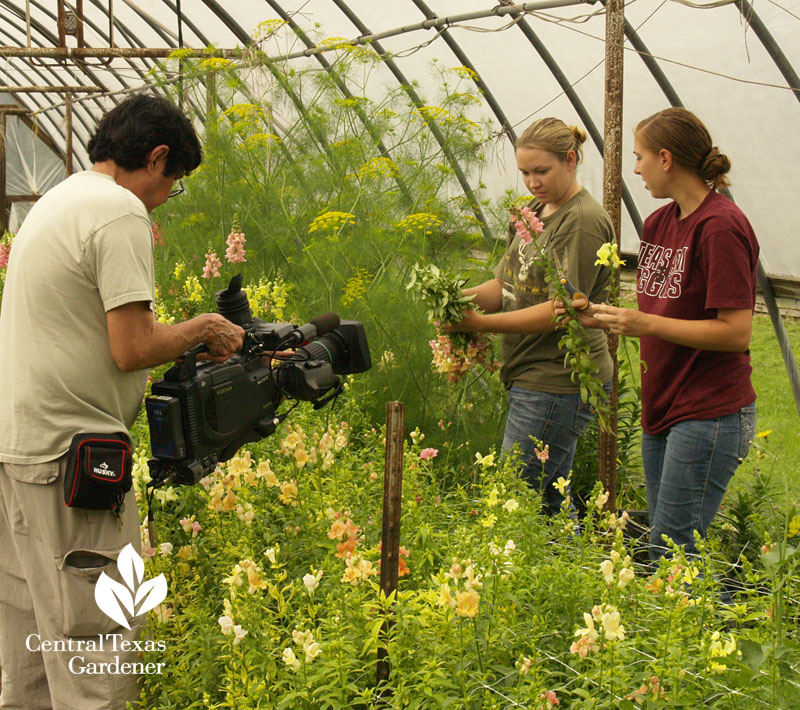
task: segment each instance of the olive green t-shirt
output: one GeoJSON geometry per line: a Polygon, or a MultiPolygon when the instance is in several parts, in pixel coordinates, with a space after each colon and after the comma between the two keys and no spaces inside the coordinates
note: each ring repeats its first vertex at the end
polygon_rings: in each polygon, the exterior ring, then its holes
{"type": "Polygon", "coordinates": [[[148,369],[122,373],[111,356],[106,311],[131,302],[154,302],[153,244],[150,218],[142,201],[107,175],[90,170],[73,175],[47,192],[32,208],[14,240],[0,310],[0,369],[6,376],[0,401],[0,462],[30,464],[53,460],[65,452],[76,432],[104,433],[123,432],[132,425],[142,404],[148,369]]]}
{"type": "MultiPolygon", "coordinates": [[[[606,210],[583,188],[553,214],[541,219],[545,228],[537,238],[554,260],[559,274],[566,277],[573,286],[587,295],[592,302],[598,303],[605,299],[611,275],[610,268],[596,265],[597,251],[601,245],[615,240],[613,228],[606,210]]],[[[565,352],[557,346],[564,332],[560,330],[530,334],[505,334],[502,338],[503,366],[499,375],[506,388],[513,386],[555,393],[572,393],[580,391],[579,384],[571,379],[572,372],[564,363],[565,352]]],[[[503,285],[502,312],[526,308],[550,300],[554,295],[547,283],[543,269],[534,264],[535,245],[523,247],[521,259],[519,251],[520,239],[515,233],[504,255],[494,272],[503,285]],[[527,271],[523,267],[523,261],[529,264],[527,271]]],[[[600,368],[598,374],[604,383],[613,375],[605,331],[586,329],[591,348],[590,355],[600,368]]],[[[535,199],[528,206],[538,214],[544,206],[535,199]]]]}

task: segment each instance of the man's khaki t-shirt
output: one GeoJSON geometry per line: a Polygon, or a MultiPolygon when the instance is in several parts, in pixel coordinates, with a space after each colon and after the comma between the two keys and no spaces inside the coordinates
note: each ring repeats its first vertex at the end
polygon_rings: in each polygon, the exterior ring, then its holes
{"type": "MultiPolygon", "coordinates": [[[[602,302],[606,296],[611,274],[607,267],[595,265],[598,250],[602,244],[615,241],[613,227],[606,211],[586,190],[584,188],[553,214],[541,219],[545,229],[536,239],[554,259],[559,274],[566,277],[570,283],[596,303],[602,302]]],[[[572,380],[570,368],[564,364],[565,352],[557,346],[564,331],[556,331],[523,335],[506,333],[502,338],[503,366],[499,375],[507,388],[514,386],[554,393],[576,393],[580,385],[572,380]]],[[[550,300],[554,295],[546,280],[544,270],[532,264],[524,278],[520,278],[519,236],[515,235],[494,272],[503,285],[502,312],[522,309],[550,300]]],[[[598,376],[606,383],[613,374],[605,331],[587,329],[592,358],[599,366],[598,376]]],[[[523,260],[532,261],[535,251],[534,245],[523,248],[523,260]]],[[[528,206],[538,214],[543,205],[534,199],[528,206]]]]}
{"type": "Polygon", "coordinates": [[[57,458],[67,450],[74,434],[81,432],[101,433],[124,432],[133,424],[140,408],[146,384],[147,369],[123,374],[112,359],[105,312],[130,302],[154,300],[153,248],[151,223],[145,205],[132,192],[120,186],[111,177],[91,170],[73,175],[43,195],[28,214],[13,243],[0,310],[0,370],[5,376],[0,406],[0,463],[40,463],[57,458]]]}

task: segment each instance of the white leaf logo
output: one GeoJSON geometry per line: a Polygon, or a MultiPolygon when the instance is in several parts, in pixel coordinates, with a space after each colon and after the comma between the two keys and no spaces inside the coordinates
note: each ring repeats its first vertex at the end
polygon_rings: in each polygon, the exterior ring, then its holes
{"type": "Polygon", "coordinates": [[[125,581],[129,589],[133,590],[142,580],[144,573],[144,562],[129,542],[118,555],[117,566],[121,575],[125,581]]]}
{"type": "Polygon", "coordinates": [[[141,615],[152,609],[162,602],[167,595],[167,584],[163,573],[154,579],[142,581],[144,574],[144,562],[130,543],[120,552],[117,562],[118,569],[126,585],[124,585],[114,580],[103,572],[98,580],[95,589],[95,599],[98,606],[107,616],[125,628],[130,629],[128,618],[141,615]]]}
{"type": "Polygon", "coordinates": [[[158,577],[148,580],[141,584],[136,593],[135,603],[138,607],[138,611],[135,616],[141,615],[154,608],[164,600],[167,594],[167,584],[164,575],[160,574],[158,577]]]}

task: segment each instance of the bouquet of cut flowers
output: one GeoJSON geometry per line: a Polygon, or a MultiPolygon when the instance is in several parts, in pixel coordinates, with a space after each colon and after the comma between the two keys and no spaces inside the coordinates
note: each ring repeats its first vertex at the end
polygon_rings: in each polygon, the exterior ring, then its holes
{"type": "Polygon", "coordinates": [[[436,338],[429,341],[433,356],[432,365],[435,371],[446,375],[450,383],[456,383],[468,372],[479,365],[490,371],[500,368],[500,363],[493,358],[491,340],[484,334],[459,332],[445,333],[441,331],[440,324],[458,322],[466,311],[472,308],[471,302],[475,296],[465,296],[462,291],[465,280],[448,278],[434,264],[423,268],[416,263],[411,272],[411,278],[407,287],[415,293],[415,297],[424,300],[429,306],[428,317],[436,326],[436,338]]]}

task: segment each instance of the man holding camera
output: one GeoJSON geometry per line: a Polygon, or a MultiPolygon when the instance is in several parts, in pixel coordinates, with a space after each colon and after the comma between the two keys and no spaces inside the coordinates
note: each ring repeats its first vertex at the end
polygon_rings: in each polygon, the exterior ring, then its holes
{"type": "Polygon", "coordinates": [[[64,486],[67,453],[76,434],[116,435],[124,440],[140,409],[149,368],[173,360],[199,343],[206,343],[209,358],[223,362],[242,346],[243,330],[218,314],[208,313],[169,327],[156,321],[153,312],[154,290],[153,237],[149,213],[175,193],[174,184],[200,164],[202,151],[191,123],[177,107],[162,98],[138,94],[124,101],[103,117],[88,147],[93,169],[69,177],[38,200],[17,234],[9,261],[0,314],[0,369],[6,376],[0,410],[0,707],[30,710],[120,710],[137,696],[136,675],[118,672],[125,662],[137,661],[137,618],[126,628],[105,615],[95,603],[95,585],[103,572],[120,582],[116,557],[129,542],[140,551],[139,520],[133,490],[127,491],[121,508],[100,510],[66,506],[64,486]],[[94,674],[84,672],[89,668],[108,670],[94,674]]]}

